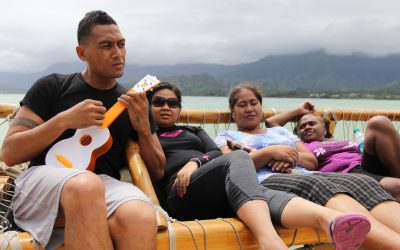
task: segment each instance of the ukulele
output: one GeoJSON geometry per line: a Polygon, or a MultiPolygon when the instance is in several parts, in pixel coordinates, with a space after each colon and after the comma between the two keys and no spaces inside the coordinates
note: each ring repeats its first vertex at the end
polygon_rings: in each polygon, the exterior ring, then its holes
{"type": "MultiPolygon", "coordinates": [[[[101,126],[92,126],[81,129],[77,129],[74,135],[68,139],[62,140],[53,145],[47,153],[45,161],[46,165],[50,165],[58,167],[62,167],[83,169],[87,169],[93,171],[96,159],[101,155],[107,152],[112,147],[112,137],[108,128],[115,119],[123,112],[126,107],[123,103],[118,101],[105,113],[105,117],[101,126]]],[[[145,92],[158,85],[161,82],[154,76],[147,75],[128,91],[141,92],[145,92]]]]}
{"type": "Polygon", "coordinates": [[[248,153],[249,153],[253,150],[251,148],[247,146],[236,141],[232,140],[228,138],[226,138],[228,148],[229,148],[234,151],[235,150],[243,150],[248,153]]]}

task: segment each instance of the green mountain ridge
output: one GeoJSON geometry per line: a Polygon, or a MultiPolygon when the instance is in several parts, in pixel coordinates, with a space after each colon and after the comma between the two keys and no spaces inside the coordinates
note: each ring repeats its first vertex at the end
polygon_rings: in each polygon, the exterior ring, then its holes
{"type": "MultiPolygon", "coordinates": [[[[231,65],[205,64],[150,65],[127,65],[124,75],[119,81],[130,87],[134,81],[137,81],[147,74],[155,75],[161,80],[165,80],[178,84],[186,95],[204,95],[223,96],[227,94],[232,85],[242,81],[249,81],[259,83],[266,95],[290,97],[343,97],[392,98],[400,98],[400,55],[393,55],[382,57],[370,57],[358,54],[345,56],[329,55],[322,51],[314,51],[308,53],[293,55],[267,56],[257,61],[245,64],[231,65]]],[[[24,92],[41,76],[55,72],[60,73],[80,72],[85,65],[78,63],[63,63],[55,64],[43,71],[32,73],[14,73],[0,72],[0,92],[24,92]]]]}

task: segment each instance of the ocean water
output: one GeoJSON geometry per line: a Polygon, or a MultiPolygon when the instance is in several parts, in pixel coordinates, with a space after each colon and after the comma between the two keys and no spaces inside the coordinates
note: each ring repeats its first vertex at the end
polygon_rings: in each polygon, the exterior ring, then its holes
{"type": "MultiPolygon", "coordinates": [[[[400,100],[381,100],[359,99],[316,99],[294,98],[270,98],[268,97],[263,99],[263,108],[266,109],[273,108],[277,110],[286,110],[295,108],[305,101],[310,101],[315,104],[316,108],[336,108],[357,109],[366,110],[364,109],[379,110],[400,110],[400,100]]],[[[193,109],[216,110],[228,110],[228,97],[184,96],[183,97],[183,108],[193,109]]],[[[361,123],[357,124],[353,122],[338,122],[335,134],[336,138],[350,139],[348,138],[352,136],[350,132],[353,126],[359,126],[362,130],[366,124],[361,123]]],[[[16,104],[23,98],[24,94],[0,94],[0,103],[14,103],[16,104]]],[[[221,131],[226,130],[225,126],[206,125],[204,128],[211,136],[214,136],[221,131]]],[[[6,123],[0,126],[0,143],[4,136],[8,127],[6,123]]],[[[291,130],[294,124],[287,124],[285,127],[291,130]]],[[[0,124],[4,119],[0,118],[0,124]]],[[[400,125],[396,123],[398,130],[400,125]]]]}

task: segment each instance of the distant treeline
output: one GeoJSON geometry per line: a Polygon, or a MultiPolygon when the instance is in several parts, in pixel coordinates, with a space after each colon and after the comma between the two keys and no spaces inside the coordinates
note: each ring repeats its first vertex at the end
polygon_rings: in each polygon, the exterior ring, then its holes
{"type": "MultiPolygon", "coordinates": [[[[313,88],[313,90],[297,89],[292,87],[284,82],[276,80],[266,80],[262,81],[249,81],[259,86],[263,92],[264,96],[273,97],[288,97],[311,98],[348,98],[383,99],[400,99],[400,81],[394,82],[393,84],[380,88],[376,88],[350,89],[334,90],[313,88]]],[[[182,76],[159,77],[160,81],[165,81],[178,85],[184,95],[193,96],[227,96],[232,86],[236,85],[240,81],[230,82],[218,80],[207,74],[198,74],[200,75],[182,76]]],[[[124,85],[129,88],[129,83],[124,85]]]]}
{"type": "MultiPolygon", "coordinates": [[[[184,95],[205,96],[226,96],[233,85],[243,81],[250,81],[259,84],[266,96],[320,98],[363,98],[400,99],[400,54],[381,57],[368,57],[360,54],[339,56],[327,54],[322,50],[296,55],[283,55],[267,56],[254,62],[234,65],[212,64],[187,64],[165,65],[126,65],[125,72],[119,81],[128,87],[132,87],[133,81],[137,81],[147,74],[155,75],[161,80],[167,81],[177,84],[182,90],[184,95]]],[[[44,71],[31,73],[14,73],[0,72],[0,92],[12,92],[25,93],[39,77],[56,72],[61,73],[81,72],[84,65],[80,63],[59,63],[51,66],[44,71]]]]}
{"type": "MultiPolygon", "coordinates": [[[[379,99],[400,99],[400,81],[396,81],[381,88],[364,88],[360,89],[350,88],[333,89],[334,87],[344,85],[332,83],[332,89],[328,89],[326,86],[316,87],[307,87],[307,83],[299,84],[304,88],[296,87],[281,80],[259,80],[257,81],[249,81],[259,86],[266,97],[287,97],[310,98],[334,98],[379,99]]],[[[218,80],[207,74],[197,74],[199,75],[158,77],[162,81],[166,81],[177,85],[182,91],[183,95],[194,96],[227,96],[232,86],[244,81],[228,81],[218,80]]],[[[0,90],[3,93],[23,93],[26,91],[23,91],[11,87],[5,90],[0,90]]],[[[129,83],[122,83],[125,87],[129,88],[133,87],[131,82],[129,83]]]]}

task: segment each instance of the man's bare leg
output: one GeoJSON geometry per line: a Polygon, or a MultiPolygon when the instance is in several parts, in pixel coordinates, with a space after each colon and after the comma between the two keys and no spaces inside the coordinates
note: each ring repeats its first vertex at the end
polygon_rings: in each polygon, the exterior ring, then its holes
{"type": "Polygon", "coordinates": [[[102,181],[94,173],[82,173],[68,180],[63,187],[61,194],[60,204],[62,212],[62,216],[57,219],[55,227],[61,226],[65,220],[65,249],[113,249],[111,238],[108,230],[104,188],[102,181]]]}
{"type": "Polygon", "coordinates": [[[371,118],[368,122],[366,130],[365,139],[365,144],[364,148],[367,153],[374,155],[376,154],[381,162],[386,166],[393,177],[400,178],[400,162],[398,161],[398,157],[400,154],[400,134],[396,130],[391,122],[388,118],[381,116],[376,116],[371,118]]]}
{"type": "Polygon", "coordinates": [[[388,192],[398,201],[400,201],[400,178],[390,177],[386,177],[382,178],[380,182],[379,182],[384,189],[388,192]]]}
{"type": "Polygon", "coordinates": [[[146,202],[139,200],[132,200],[122,204],[119,208],[116,209],[109,219],[108,223],[111,236],[117,249],[120,250],[124,249],[129,250],[137,249],[144,250],[150,249],[152,250],[156,249],[157,224],[156,213],[154,207],[146,202]]]}

